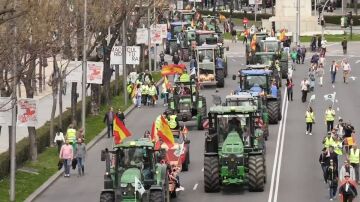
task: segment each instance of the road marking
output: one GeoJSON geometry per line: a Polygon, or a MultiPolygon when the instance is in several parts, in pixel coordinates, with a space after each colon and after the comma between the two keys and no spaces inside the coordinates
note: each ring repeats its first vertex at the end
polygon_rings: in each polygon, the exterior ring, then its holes
{"type": "Polygon", "coordinates": [[[336,98],[335,102],[337,103],[338,101],[336,98]]]}
{"type": "Polygon", "coordinates": [[[337,109],[338,112],[340,110],[338,106],[337,109]]]}
{"type": "Polygon", "coordinates": [[[284,114],[283,118],[283,125],[281,138],[280,151],[279,161],[277,169],[277,175],[275,191],[274,196],[274,202],[277,202],[278,193],[279,185],[280,175],[281,171],[281,167],[283,152],[285,136],[286,126],[287,118],[288,106],[288,102],[286,102],[285,105],[286,105],[284,114]]]}
{"type": "Polygon", "coordinates": [[[204,168],[202,168],[201,171],[204,172],[204,168]]]}
{"type": "Polygon", "coordinates": [[[193,188],[193,190],[196,190],[198,186],[198,183],[196,183],[193,188]]]}
{"type": "Polygon", "coordinates": [[[358,60],[355,62],[356,64],[360,63],[360,60],[358,60]]]}
{"type": "Polygon", "coordinates": [[[231,60],[232,62],[236,62],[236,60],[232,58],[231,60]]]}
{"type": "MultiPolygon", "coordinates": [[[[276,168],[278,164],[279,150],[280,146],[280,142],[282,134],[282,132],[281,134],[284,119],[283,118],[280,122],[279,127],[277,138],[276,148],[274,160],[272,173],[270,189],[269,193],[268,202],[271,202],[273,197],[274,191],[274,187],[276,172],[276,168]]],[[[284,104],[283,104],[281,112],[282,116],[284,113],[285,107],[287,102],[288,102],[286,98],[287,97],[287,93],[286,88],[284,88],[285,92],[283,96],[284,96],[283,101],[284,104]]]]}
{"type": "Polygon", "coordinates": [[[335,85],[332,85],[333,88],[335,88],[335,85]]]}
{"type": "Polygon", "coordinates": [[[348,78],[352,79],[354,81],[355,81],[357,77],[352,76],[348,78]]]}

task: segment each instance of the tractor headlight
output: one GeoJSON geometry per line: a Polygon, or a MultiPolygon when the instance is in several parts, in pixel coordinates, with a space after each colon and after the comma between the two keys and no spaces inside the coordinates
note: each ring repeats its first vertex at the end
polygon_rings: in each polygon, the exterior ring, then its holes
{"type": "Polygon", "coordinates": [[[130,184],[133,185],[131,186],[135,187],[135,182],[134,182],[130,184]]]}
{"type": "Polygon", "coordinates": [[[127,186],[127,184],[125,183],[121,183],[120,186],[122,188],[126,188],[127,186]]]}

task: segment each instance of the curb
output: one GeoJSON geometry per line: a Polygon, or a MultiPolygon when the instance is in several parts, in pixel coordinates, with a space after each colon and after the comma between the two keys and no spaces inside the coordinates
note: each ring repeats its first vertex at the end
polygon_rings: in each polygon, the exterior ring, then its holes
{"type": "MultiPolygon", "coordinates": [[[[37,189],[30,195],[26,198],[25,202],[31,202],[33,201],[49,188],[57,179],[61,177],[64,171],[61,169],[53,175],[37,189]]],[[[105,135],[106,137],[107,130],[106,126],[98,135],[94,137],[94,139],[89,142],[86,147],[88,152],[93,146],[95,146],[105,135]]],[[[127,108],[124,112],[125,117],[126,116],[130,114],[135,108],[135,105],[133,104],[127,108]]],[[[161,78],[156,84],[156,86],[158,86],[163,82],[163,78],[161,78]]]]}

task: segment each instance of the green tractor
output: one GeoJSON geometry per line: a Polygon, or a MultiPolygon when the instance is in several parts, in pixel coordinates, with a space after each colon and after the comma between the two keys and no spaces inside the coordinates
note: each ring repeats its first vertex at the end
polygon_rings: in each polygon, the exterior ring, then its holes
{"type": "Polygon", "coordinates": [[[266,99],[265,99],[258,94],[260,93],[254,92],[248,92],[245,91],[241,92],[236,92],[236,94],[232,95],[227,95],[226,98],[226,106],[255,106],[257,107],[257,111],[256,113],[259,117],[255,122],[260,125],[260,126],[263,131],[263,136],[265,140],[268,140],[269,134],[268,120],[269,118],[268,112],[266,106],[266,99]]]}
{"type": "Polygon", "coordinates": [[[177,16],[180,21],[188,23],[191,23],[194,18],[195,14],[195,11],[191,10],[177,10],[176,12],[175,10],[175,15],[177,16]]]}
{"type": "Polygon", "coordinates": [[[126,141],[120,144],[114,146],[113,151],[106,149],[101,152],[101,160],[106,162],[106,171],[104,177],[104,188],[101,192],[100,197],[101,202],[129,201],[138,202],[170,202],[168,171],[167,165],[158,163],[159,153],[154,150],[154,144],[147,138],[142,138],[134,141],[126,141]],[[139,186],[144,188],[144,192],[142,194],[135,190],[135,186],[139,186]],[[138,179],[141,183],[141,185],[135,183],[138,179]],[[110,156],[112,153],[112,159],[110,156]]]}
{"type": "Polygon", "coordinates": [[[204,171],[204,184],[205,192],[216,192],[220,191],[221,185],[225,186],[230,185],[247,185],[250,191],[264,191],[264,187],[266,182],[266,172],[265,157],[263,148],[256,143],[256,134],[259,130],[254,127],[254,117],[256,117],[256,106],[215,106],[210,108],[208,116],[209,122],[209,128],[205,138],[204,171]]]}
{"type": "Polygon", "coordinates": [[[179,121],[185,122],[190,121],[194,119],[196,120],[197,129],[202,130],[203,128],[203,121],[207,114],[207,110],[206,99],[204,96],[200,95],[194,80],[189,81],[191,82],[175,82],[175,87],[173,97],[169,98],[168,105],[168,110],[176,113],[179,121]]]}
{"type": "Polygon", "coordinates": [[[251,50],[251,42],[253,41],[249,40],[247,41],[245,49],[245,58],[247,63],[245,64],[250,64],[251,59],[254,53],[259,52],[260,50],[260,45],[259,45],[262,40],[266,39],[266,37],[268,37],[268,34],[266,33],[257,32],[259,33],[255,33],[256,37],[256,50],[251,50]]]}
{"type": "Polygon", "coordinates": [[[207,26],[207,29],[213,31],[215,31],[217,33],[221,33],[221,31],[219,27],[217,22],[218,20],[219,19],[215,16],[211,16],[210,15],[206,16],[202,16],[203,19],[207,26]]]}
{"type": "Polygon", "coordinates": [[[281,48],[281,42],[275,37],[268,37],[264,40],[261,40],[260,43],[260,51],[257,53],[264,52],[265,52],[271,55],[274,55],[273,60],[278,60],[280,68],[281,76],[284,79],[286,79],[288,75],[288,55],[285,51],[284,53],[282,46],[281,48]]]}
{"type": "MultiPolygon", "coordinates": [[[[183,22],[179,21],[180,22],[174,22],[170,23],[170,27],[171,39],[167,39],[165,43],[164,44],[164,49],[166,54],[169,54],[174,55],[175,52],[178,52],[178,47],[177,38],[178,34],[184,30],[186,30],[190,25],[190,23],[183,22]]],[[[183,43],[183,40],[179,41],[183,43]]],[[[180,45],[181,47],[181,44],[180,45]]]]}
{"type": "Polygon", "coordinates": [[[225,84],[225,77],[226,77],[228,73],[227,64],[225,60],[224,59],[223,67],[218,67],[216,64],[216,59],[218,56],[223,57],[222,54],[224,50],[222,46],[217,45],[211,45],[203,44],[205,45],[197,46],[195,50],[195,54],[198,66],[197,71],[197,77],[200,85],[205,86],[216,86],[220,88],[223,88],[225,84]]]}
{"type": "Polygon", "coordinates": [[[189,62],[192,54],[196,45],[196,31],[190,27],[188,27],[186,31],[185,29],[185,36],[184,40],[180,43],[180,53],[179,55],[182,61],[183,60],[185,62],[189,62]]]}
{"type": "Polygon", "coordinates": [[[244,69],[239,71],[240,83],[240,89],[243,91],[248,91],[258,93],[260,94],[264,92],[264,98],[264,103],[266,103],[269,122],[271,124],[276,124],[282,119],[281,108],[281,92],[279,87],[278,90],[278,94],[276,97],[272,97],[270,91],[271,83],[274,78],[272,70],[262,69],[244,69]]]}

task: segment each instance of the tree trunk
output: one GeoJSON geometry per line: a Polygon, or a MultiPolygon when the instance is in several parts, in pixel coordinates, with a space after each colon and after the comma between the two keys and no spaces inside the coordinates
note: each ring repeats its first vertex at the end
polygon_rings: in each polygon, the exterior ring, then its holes
{"type": "Polygon", "coordinates": [[[109,105],[110,105],[111,102],[110,97],[110,84],[111,80],[112,70],[110,66],[110,55],[111,51],[109,51],[107,47],[107,43],[106,40],[103,40],[104,54],[104,71],[103,88],[105,96],[105,103],[109,105]]]}
{"type": "Polygon", "coordinates": [[[64,89],[63,80],[63,72],[59,71],[59,80],[60,92],[58,93],[59,95],[59,125],[58,127],[62,129],[63,129],[62,119],[63,107],[63,93],[64,91],[63,87],[64,89]]]}
{"type": "Polygon", "coordinates": [[[50,145],[53,145],[54,133],[54,121],[56,110],[57,101],[58,91],[58,79],[59,73],[57,65],[56,57],[54,55],[53,58],[53,62],[54,60],[53,67],[53,71],[51,81],[50,83],[52,88],[53,102],[51,114],[50,127],[50,145]]]}
{"type": "Polygon", "coordinates": [[[99,113],[100,100],[99,97],[101,97],[100,94],[100,86],[97,84],[91,84],[91,114],[95,116],[97,116],[99,113]]]}
{"type": "Polygon", "coordinates": [[[42,78],[43,74],[42,76],[43,62],[43,56],[40,56],[39,59],[39,75],[38,79],[39,83],[39,93],[42,93],[43,89],[43,81],[42,83],[43,76],[42,78]]]}
{"type": "Polygon", "coordinates": [[[77,91],[77,84],[76,82],[72,82],[71,91],[71,107],[72,121],[75,121],[76,119],[77,103],[78,96],[77,91]]]}
{"type": "Polygon", "coordinates": [[[117,96],[119,95],[119,84],[120,80],[119,73],[119,65],[115,65],[115,84],[114,95],[117,96]]]}

